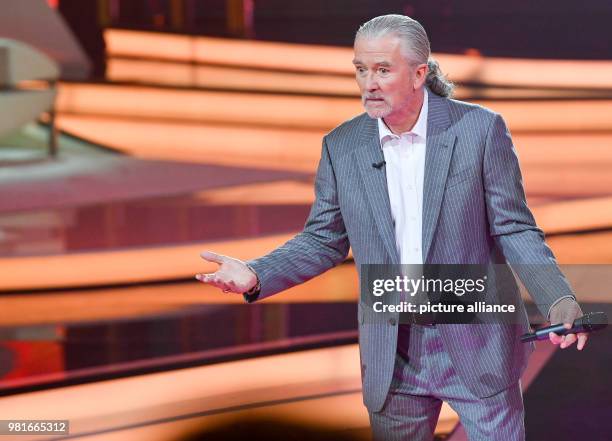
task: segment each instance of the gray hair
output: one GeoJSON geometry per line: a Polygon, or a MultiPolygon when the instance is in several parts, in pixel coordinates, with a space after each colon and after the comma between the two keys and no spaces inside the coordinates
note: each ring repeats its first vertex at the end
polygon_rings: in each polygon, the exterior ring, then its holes
{"type": "Polygon", "coordinates": [[[389,14],[376,17],[368,21],[360,26],[356,34],[355,39],[360,38],[372,39],[381,37],[387,35],[395,35],[402,41],[406,56],[411,61],[418,64],[422,64],[426,63],[428,67],[428,71],[426,79],[426,84],[432,92],[440,96],[447,97],[452,97],[455,85],[441,72],[438,62],[431,57],[430,43],[425,30],[419,22],[407,16],[394,14],[389,14]]]}

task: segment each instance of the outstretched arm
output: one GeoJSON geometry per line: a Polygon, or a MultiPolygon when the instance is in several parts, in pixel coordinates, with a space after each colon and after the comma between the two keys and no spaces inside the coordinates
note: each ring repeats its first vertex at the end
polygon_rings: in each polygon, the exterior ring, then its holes
{"type": "Polygon", "coordinates": [[[198,275],[199,280],[210,283],[227,291],[244,293],[259,283],[259,289],[254,293],[245,297],[249,302],[266,297],[306,281],[326,271],[344,260],[348,254],[349,242],[340,210],[337,191],[336,179],[325,138],[324,137],[321,157],[315,180],[315,199],[303,231],[283,245],[266,255],[248,262],[242,262],[232,258],[231,266],[222,264],[218,272],[208,275],[198,275]],[[249,280],[248,284],[240,284],[241,280],[249,280]],[[252,279],[248,276],[256,274],[256,278],[252,279]]]}

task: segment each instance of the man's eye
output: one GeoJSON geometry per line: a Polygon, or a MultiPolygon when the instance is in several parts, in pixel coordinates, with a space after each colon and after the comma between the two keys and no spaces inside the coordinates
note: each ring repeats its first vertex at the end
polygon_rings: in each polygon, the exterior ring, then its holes
{"type": "Polygon", "coordinates": [[[365,72],[365,68],[361,67],[357,67],[356,70],[359,73],[363,73],[365,72]]]}
{"type": "Polygon", "coordinates": [[[384,68],[379,68],[379,72],[382,74],[386,74],[390,71],[388,69],[384,68]]]}

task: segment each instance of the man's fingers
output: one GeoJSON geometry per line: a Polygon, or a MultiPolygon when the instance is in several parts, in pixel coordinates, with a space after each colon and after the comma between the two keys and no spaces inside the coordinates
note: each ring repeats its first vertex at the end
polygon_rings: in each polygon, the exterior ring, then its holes
{"type": "Polygon", "coordinates": [[[204,283],[209,283],[210,277],[213,275],[209,274],[196,274],[195,277],[198,280],[204,283]]]}
{"type": "Polygon", "coordinates": [[[584,347],[588,339],[588,334],[584,333],[579,333],[578,336],[578,341],[577,348],[578,350],[582,350],[584,347]]]}
{"type": "Polygon", "coordinates": [[[197,280],[199,280],[204,283],[212,285],[218,287],[222,288],[225,286],[217,276],[215,272],[210,274],[198,274],[195,276],[197,280]]]}
{"type": "Polygon", "coordinates": [[[226,292],[231,292],[229,291],[237,292],[236,286],[234,281],[230,281],[226,282],[222,280],[218,276],[216,272],[211,274],[196,274],[195,278],[200,281],[207,284],[214,286],[226,292]]]}
{"type": "Polygon", "coordinates": [[[567,334],[565,337],[564,341],[563,341],[560,346],[562,350],[572,345],[577,339],[576,335],[574,334],[567,334]]]}
{"type": "Polygon", "coordinates": [[[223,285],[223,292],[226,292],[235,291],[235,283],[231,280],[224,282],[223,285]]]}
{"type": "Polygon", "coordinates": [[[564,338],[564,336],[561,336],[554,333],[553,332],[549,332],[549,338],[551,342],[552,343],[556,345],[557,345],[563,342],[564,338]]]}
{"type": "MultiPolygon", "coordinates": [[[[564,349],[568,347],[573,344],[576,340],[576,335],[574,334],[566,334],[565,336],[561,336],[560,349],[564,349]]],[[[563,325],[565,329],[571,329],[573,325],[571,321],[564,321],[563,325]]]]}
{"type": "Polygon", "coordinates": [[[225,256],[207,250],[201,253],[200,256],[205,260],[216,263],[221,264],[225,262],[225,256]]]}
{"type": "Polygon", "coordinates": [[[223,284],[222,283],[215,273],[211,273],[209,274],[198,274],[194,277],[198,280],[204,283],[219,287],[223,284]]]}

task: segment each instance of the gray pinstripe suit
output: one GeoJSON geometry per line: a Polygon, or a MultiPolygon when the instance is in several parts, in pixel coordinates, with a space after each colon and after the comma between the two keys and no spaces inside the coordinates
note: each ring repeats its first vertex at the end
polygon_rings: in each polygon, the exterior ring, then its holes
{"type": "MultiPolygon", "coordinates": [[[[485,263],[497,256],[510,263],[549,264],[548,271],[539,271],[533,266],[520,266],[515,269],[545,316],[556,301],[566,296],[573,296],[571,288],[557,267],[553,256],[526,203],[518,161],[508,130],[500,116],[483,107],[440,97],[429,91],[429,99],[423,203],[423,262],[428,263],[485,263]]],[[[351,245],[358,270],[361,264],[399,264],[384,168],[376,169],[371,165],[384,160],[379,140],[376,120],[362,114],[342,124],[325,136],[315,184],[316,198],[303,231],[285,244],[267,255],[249,262],[261,281],[261,292],[248,301],[264,298],[314,277],[344,260],[351,245]]],[[[437,329],[452,363],[466,387],[477,397],[491,396],[518,382],[533,346],[519,343],[518,337],[528,326],[523,307],[524,323],[520,326],[496,325],[479,326],[461,325],[438,325],[437,329]]],[[[364,403],[372,413],[383,407],[392,380],[398,336],[398,316],[390,313],[384,321],[368,320],[369,310],[359,305],[359,323],[364,403]]]]}

